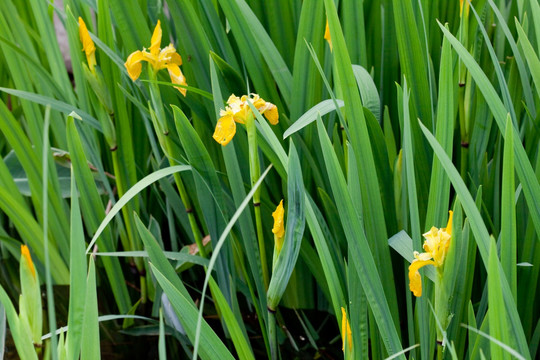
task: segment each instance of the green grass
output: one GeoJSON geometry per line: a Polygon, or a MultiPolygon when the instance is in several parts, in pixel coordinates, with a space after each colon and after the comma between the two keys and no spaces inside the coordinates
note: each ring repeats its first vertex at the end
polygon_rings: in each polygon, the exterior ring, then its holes
{"type": "Polygon", "coordinates": [[[122,342],[133,345],[121,355],[141,357],[141,347],[153,358],[335,358],[414,359],[537,358],[540,339],[540,295],[536,290],[540,273],[540,96],[540,7],[536,1],[474,0],[461,15],[459,1],[395,0],[289,0],[166,0],[64,0],[64,8],[42,1],[2,0],[0,8],[0,300],[10,332],[0,331],[0,341],[22,358],[104,358],[122,342]],[[182,58],[181,69],[188,83],[185,97],[174,87],[166,70],[154,71],[146,61],[136,82],[129,77],[124,64],[132,52],[150,48],[152,32],[159,19],[163,34],[161,48],[171,43],[182,58]],[[420,269],[423,292],[417,299],[409,290],[408,267],[415,251],[424,252],[422,233],[446,225],[449,209],[454,212],[451,240],[442,266],[420,269]],[[236,123],[236,136],[224,147],[211,138],[231,93],[240,96],[255,93],[278,108],[279,124],[269,125],[262,106],[246,103],[247,124],[236,123]],[[44,295],[43,329],[31,328],[35,315],[27,312],[29,272],[21,269],[20,244],[28,245],[44,295]],[[78,16],[85,20],[96,47],[97,68],[90,69],[79,37],[78,16]],[[282,198],[285,205],[285,237],[280,253],[274,245],[272,213],[282,198]],[[353,351],[341,351],[341,308],[345,308],[352,329],[353,351]],[[58,45],[53,16],[66,30],[65,46],[58,45]],[[43,347],[32,346],[32,336],[43,334],[43,347]],[[327,21],[333,47],[323,38],[327,21]]]}

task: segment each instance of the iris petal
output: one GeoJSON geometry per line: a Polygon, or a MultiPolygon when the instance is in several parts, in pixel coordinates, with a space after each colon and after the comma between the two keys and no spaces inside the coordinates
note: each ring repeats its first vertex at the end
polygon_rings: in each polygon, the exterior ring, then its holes
{"type": "Polygon", "coordinates": [[[267,108],[263,113],[266,118],[270,123],[270,124],[275,125],[279,122],[279,115],[277,107],[273,104],[270,103],[266,103],[265,107],[267,108]]]}
{"type": "Polygon", "coordinates": [[[225,115],[219,119],[215,129],[213,136],[214,139],[223,146],[227,145],[231,141],[234,136],[236,132],[236,125],[232,115],[225,115]]]}
{"type": "Polygon", "coordinates": [[[129,55],[129,56],[125,64],[124,64],[130,77],[133,81],[137,80],[140,75],[142,68],[142,66],[141,61],[145,60],[144,55],[141,51],[138,50],[129,55]]]}
{"type": "Polygon", "coordinates": [[[160,23],[160,20],[158,20],[157,24],[154,30],[151,40],[151,45],[149,49],[151,54],[157,57],[160,51],[160,47],[162,35],[162,31],[160,23]]]}
{"type": "Polygon", "coordinates": [[[415,254],[416,259],[410,264],[409,269],[409,287],[410,289],[416,297],[420,297],[422,294],[422,289],[421,276],[418,270],[424,266],[429,265],[435,265],[435,262],[432,260],[428,260],[429,254],[426,256],[427,253],[420,254],[415,254]]]}
{"type": "MultiPolygon", "coordinates": [[[[172,83],[187,86],[187,85],[185,77],[177,64],[169,64],[167,67],[171,80],[172,83]]],[[[186,96],[187,89],[186,88],[178,87],[174,87],[178,90],[184,95],[182,96],[186,96]]]]}

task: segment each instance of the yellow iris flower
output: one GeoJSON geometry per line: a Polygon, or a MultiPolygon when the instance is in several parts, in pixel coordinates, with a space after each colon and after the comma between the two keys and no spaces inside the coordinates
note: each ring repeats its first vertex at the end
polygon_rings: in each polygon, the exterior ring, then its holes
{"type": "Polygon", "coordinates": [[[80,16],[78,19],[80,40],[83,45],[82,51],[84,51],[87,58],[88,66],[92,73],[94,73],[94,67],[97,65],[95,55],[96,48],[94,43],[90,36],[89,32],[83,19],[80,16]]]}
{"type": "Polygon", "coordinates": [[[276,247],[278,254],[283,246],[283,240],[285,232],[284,223],[284,213],[283,200],[281,200],[275,211],[271,214],[274,219],[274,225],[272,229],[276,243],[276,247]]]}
{"type": "Polygon", "coordinates": [[[329,27],[328,21],[327,19],[326,24],[324,38],[328,42],[331,52],[332,50],[332,42],[329,27]]]}
{"type": "Polygon", "coordinates": [[[416,297],[420,297],[422,293],[421,275],[420,277],[419,269],[427,265],[432,265],[436,267],[439,267],[443,265],[450,243],[452,232],[452,224],[453,212],[449,210],[449,218],[446,228],[439,229],[433,226],[428,232],[422,235],[426,238],[423,247],[425,251],[422,253],[414,252],[415,259],[412,262],[409,267],[409,285],[410,289],[416,297]]]}
{"type": "Polygon", "coordinates": [[[342,346],[342,351],[345,351],[345,344],[347,341],[349,353],[351,351],[352,351],[353,342],[352,341],[352,333],[349,321],[348,320],[345,308],[341,306],[342,316],[341,329],[342,341],[343,345],[342,346]]]}
{"type": "Polygon", "coordinates": [[[245,95],[240,98],[232,94],[227,101],[228,105],[225,110],[220,110],[220,118],[217,123],[213,137],[217,142],[224,146],[230,142],[236,133],[236,122],[243,124],[251,113],[251,109],[248,103],[249,100],[257,110],[266,117],[269,122],[273,125],[276,125],[279,121],[279,116],[277,108],[274,104],[265,101],[256,94],[252,94],[249,96],[245,95]]]}
{"type": "MultiPolygon", "coordinates": [[[[137,80],[140,75],[142,68],[141,61],[146,61],[151,65],[155,72],[165,68],[168,70],[172,83],[187,86],[186,80],[180,68],[182,64],[182,59],[172,44],[169,44],[166,48],[160,49],[162,33],[160,21],[158,20],[151,39],[151,45],[148,51],[144,48],[142,51],[138,50],[129,55],[124,65],[125,65],[129,75],[133,81],[137,80]]],[[[176,87],[185,97],[186,95],[186,89],[181,87],[176,87]]]]}

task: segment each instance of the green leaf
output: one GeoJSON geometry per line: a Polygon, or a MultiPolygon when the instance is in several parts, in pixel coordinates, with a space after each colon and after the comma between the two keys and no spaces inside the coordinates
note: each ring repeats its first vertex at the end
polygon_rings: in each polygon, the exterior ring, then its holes
{"type": "Polygon", "coordinates": [[[23,332],[25,329],[20,324],[21,322],[13,304],[2,286],[0,284],[0,302],[3,306],[8,323],[18,355],[23,360],[37,360],[38,358],[33,346],[31,334],[23,332]]]}
{"type": "Polygon", "coordinates": [[[293,143],[291,141],[289,153],[287,188],[287,214],[285,234],[283,242],[283,246],[273,266],[272,275],[267,292],[267,301],[269,309],[275,310],[286,288],[297,261],[302,241],[305,225],[304,190],[302,172],[298,155],[293,143]]]}
{"type": "MultiPolygon", "coordinates": [[[[80,137],[77,131],[73,117],[69,117],[67,123],[68,146],[70,153],[70,158],[74,176],[79,188],[85,190],[80,192],[80,200],[82,212],[86,226],[90,233],[94,233],[98,228],[101,219],[105,217],[105,209],[96,187],[95,182],[88,166],[88,162],[84,152],[80,137]]],[[[131,306],[129,295],[120,264],[119,259],[109,258],[105,258],[103,262],[115,298],[120,311],[123,313],[127,312],[131,306]]],[[[104,251],[112,251],[115,247],[115,242],[111,229],[105,229],[104,236],[99,239],[98,244],[99,248],[104,251]]]]}
{"type": "Polygon", "coordinates": [[[81,360],[94,359],[98,360],[101,358],[99,349],[100,349],[99,327],[98,318],[98,312],[97,293],[96,282],[95,265],[93,257],[90,257],[88,275],[86,283],[86,299],[84,307],[84,316],[82,332],[81,355],[81,360]]]}
{"type": "Polygon", "coordinates": [[[428,82],[429,66],[428,59],[426,59],[426,54],[422,46],[419,30],[413,9],[413,1],[407,0],[393,0],[393,8],[400,62],[400,66],[403,73],[411,84],[415,84],[412,88],[412,98],[417,113],[423,124],[432,129],[433,106],[431,102],[432,98],[428,82]]]}
{"type": "Polygon", "coordinates": [[[340,205],[338,211],[351,253],[356,260],[352,263],[357,271],[385,346],[390,355],[401,351],[401,343],[389,308],[380,277],[361,222],[352,201],[341,169],[336,156],[332,149],[329,139],[319,116],[317,127],[328,175],[336,203],[340,205]]]}
{"type": "Polygon", "coordinates": [[[294,60],[292,78],[292,94],[294,94],[294,100],[290,104],[290,118],[294,124],[304,111],[308,108],[313,106],[321,99],[322,93],[322,79],[318,76],[318,72],[315,64],[311,59],[310,50],[306,43],[312,44],[317,54],[323,53],[324,41],[322,35],[324,31],[324,24],[323,20],[324,12],[324,6],[322,1],[316,0],[304,0],[302,6],[296,39],[296,46],[294,52],[294,60]]]}
{"type": "MultiPolygon", "coordinates": [[[[501,133],[504,133],[506,126],[507,111],[504,105],[498,96],[496,91],[481,68],[472,56],[454,36],[439,22],[439,26],[454,48],[476,82],[477,88],[481,91],[493,114],[501,133]]],[[[528,206],[537,234],[540,234],[540,185],[535,175],[520,138],[518,131],[513,131],[513,138],[516,166],[516,170],[518,174],[528,206]]],[[[485,252],[483,258],[487,259],[487,249],[485,252]]],[[[536,237],[540,240],[540,235],[536,237]]]]}
{"type": "MultiPolygon", "coordinates": [[[[488,267],[489,252],[488,247],[490,237],[488,231],[477,207],[460,175],[440,145],[426,127],[419,123],[423,132],[445,170],[454,188],[462,203],[470,223],[472,231],[485,267],[488,267]]],[[[506,308],[510,321],[509,325],[517,343],[518,349],[521,353],[528,354],[528,348],[520,318],[509,286],[505,276],[502,273],[501,278],[503,295],[506,308]]]]}
{"type": "MultiPolygon", "coordinates": [[[[497,247],[493,238],[492,237],[489,255],[488,274],[488,292],[489,312],[488,312],[490,327],[490,332],[492,337],[501,341],[509,341],[508,330],[506,318],[506,314],[502,292],[499,270],[499,261],[497,255],[497,247]]],[[[495,342],[491,342],[491,357],[499,359],[509,359],[508,355],[503,353],[501,348],[495,342]]]]}
{"type": "Polygon", "coordinates": [[[332,111],[336,110],[336,103],[337,103],[339,107],[343,107],[345,103],[341,100],[336,100],[335,103],[333,99],[324,100],[311,108],[302,115],[285,131],[283,135],[283,140],[302,129],[316,120],[318,115],[323,116],[332,111]]]}
{"type": "MultiPolygon", "coordinates": [[[[399,254],[408,262],[411,263],[414,259],[414,255],[413,242],[409,235],[403,230],[388,239],[388,244],[399,254]]],[[[428,278],[433,282],[435,282],[437,277],[436,271],[433,266],[423,267],[424,274],[428,278]]]]}
{"type": "MultiPolygon", "coordinates": [[[[455,92],[451,47],[448,39],[444,38],[441,59],[441,63],[439,77],[439,94],[435,126],[436,138],[448,155],[451,156],[453,147],[454,120],[455,116],[455,108],[454,104],[455,92]]],[[[447,213],[446,207],[440,204],[448,204],[450,199],[450,182],[438,160],[434,157],[432,165],[431,179],[429,186],[429,195],[427,211],[426,210],[425,231],[435,224],[441,224],[447,213]]]]}
{"type": "Polygon", "coordinates": [[[514,299],[517,299],[517,269],[516,265],[517,261],[516,219],[515,196],[514,169],[513,134],[513,125],[509,116],[506,125],[506,133],[505,137],[502,182],[501,217],[501,230],[500,234],[501,260],[502,267],[511,288],[514,299]]]}
{"type": "MultiPolygon", "coordinates": [[[[270,165],[263,173],[254,185],[253,187],[229,221],[229,222],[221,235],[213,252],[207,270],[202,292],[200,308],[196,326],[195,337],[193,358],[196,359],[200,341],[202,337],[201,327],[202,319],[202,315],[204,308],[205,296],[208,285],[211,278],[211,274],[220,252],[220,250],[237,220],[245,209],[246,208],[258,187],[259,187],[271,168],[270,165]]],[[[201,351],[206,347],[206,342],[203,341],[204,346],[201,351]]]]}
{"type": "Polygon", "coordinates": [[[82,120],[95,129],[101,132],[101,126],[97,120],[94,117],[70,104],[42,95],[20,90],[0,87],[0,91],[40,104],[46,106],[51,106],[52,109],[57,110],[66,114],[74,112],[81,116],[82,120]]]}
{"type": "MultiPolygon", "coordinates": [[[[362,208],[371,210],[364,212],[362,221],[366,237],[370,239],[371,248],[386,297],[392,316],[397,325],[399,321],[392,268],[387,240],[387,234],[385,218],[371,144],[371,141],[363,111],[363,107],[344,38],[340,26],[334,2],[330,0],[325,0],[325,5],[329,27],[334,49],[333,54],[337,76],[345,105],[345,112],[350,134],[349,138],[357,163],[357,168],[362,170],[363,174],[360,183],[362,198],[362,208]]],[[[401,350],[401,343],[398,350],[395,346],[393,336],[387,333],[383,335],[391,338],[384,339],[388,352],[393,353],[401,350]]]]}
{"type": "Polygon", "coordinates": [[[191,169],[191,166],[181,165],[177,165],[155,171],[139,181],[122,196],[105,217],[96,231],[87,248],[86,253],[89,253],[96,241],[116,214],[132,199],[136,196],[144,189],[155,182],[165,177],[178,172],[187,171],[191,169]]]}
{"type": "Polygon", "coordinates": [[[371,76],[363,66],[357,65],[352,65],[354,74],[360,93],[363,105],[365,107],[370,110],[378,121],[381,122],[380,107],[380,99],[378,91],[376,86],[371,76]]]}
{"type": "Polygon", "coordinates": [[[84,319],[84,314],[86,298],[86,271],[87,267],[85,249],[85,238],[79,205],[78,192],[75,181],[75,177],[72,177],[71,182],[71,222],[70,245],[70,282],[69,293],[68,326],[70,330],[67,336],[67,360],[78,360],[81,348],[84,319]]]}
{"type": "Polygon", "coordinates": [[[232,359],[232,356],[223,343],[204,320],[199,336],[197,333],[197,316],[198,312],[192,299],[181,281],[159,247],[154,237],[141,221],[138,216],[135,216],[136,225],[144,245],[150,256],[151,261],[150,266],[160,285],[169,298],[182,325],[191,341],[196,344],[198,337],[201,337],[205,344],[204,349],[201,349],[201,357],[205,359],[214,359],[223,357],[232,359]]]}

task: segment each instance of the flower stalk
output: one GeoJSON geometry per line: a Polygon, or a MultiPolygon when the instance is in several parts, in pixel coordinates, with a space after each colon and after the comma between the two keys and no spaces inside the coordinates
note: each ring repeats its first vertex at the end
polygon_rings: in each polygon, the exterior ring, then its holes
{"type": "MultiPolygon", "coordinates": [[[[169,134],[169,130],[165,115],[161,96],[158,83],[156,83],[157,73],[149,68],[150,88],[150,93],[152,102],[153,112],[152,120],[160,143],[164,152],[168,159],[171,166],[178,165],[176,158],[179,158],[174,155],[173,144],[169,134]]],[[[185,208],[193,235],[200,255],[206,259],[207,254],[205,250],[201,233],[193,211],[192,204],[182,179],[178,172],[173,175],[182,202],[185,208]]]]}
{"type": "Polygon", "coordinates": [[[425,252],[421,253],[414,251],[414,258],[409,267],[409,285],[410,289],[416,297],[422,296],[422,289],[421,276],[418,269],[431,264],[437,268],[437,276],[435,280],[435,314],[442,324],[442,330],[437,326],[437,343],[440,348],[440,352],[444,350],[443,338],[444,340],[443,332],[447,328],[448,322],[448,294],[444,286],[443,280],[444,272],[444,264],[448,251],[452,237],[452,228],[453,212],[449,210],[449,219],[446,227],[440,229],[433,227],[422,236],[426,239],[423,246],[425,252]]]}
{"type": "MultiPolygon", "coordinates": [[[[256,94],[249,96],[245,95],[240,98],[232,94],[227,101],[228,105],[225,110],[221,110],[220,115],[213,137],[221,146],[226,146],[233,138],[236,132],[236,123],[245,124],[248,138],[250,177],[252,187],[257,182],[260,176],[260,166],[258,154],[257,133],[255,119],[252,109],[253,107],[267,118],[268,121],[273,125],[277,124],[279,116],[277,108],[274,104],[265,101],[256,94]]],[[[260,187],[254,192],[253,203],[256,222],[258,245],[264,284],[267,289],[270,282],[264,240],[264,236],[262,220],[260,208],[260,187]]]]}
{"type": "MultiPolygon", "coordinates": [[[[248,137],[249,159],[249,163],[251,183],[252,187],[256,183],[260,176],[260,166],[258,154],[257,135],[256,127],[253,113],[250,111],[247,116],[245,123],[248,137]]],[[[260,186],[255,192],[253,196],[253,202],[256,224],[257,235],[260,257],[263,279],[266,288],[268,288],[269,282],[269,273],[267,261],[266,251],[260,205],[260,186]]]]}

